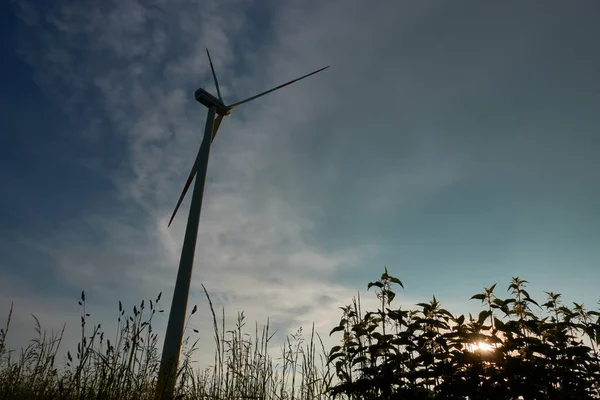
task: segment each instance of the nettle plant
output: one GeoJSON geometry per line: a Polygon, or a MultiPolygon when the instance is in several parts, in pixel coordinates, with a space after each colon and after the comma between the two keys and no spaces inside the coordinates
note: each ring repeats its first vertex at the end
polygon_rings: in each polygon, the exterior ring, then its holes
{"type": "Polygon", "coordinates": [[[495,284],[470,298],[481,301],[483,309],[477,316],[454,315],[442,307],[435,295],[429,303],[418,303],[415,309],[410,310],[392,306],[398,287],[403,288],[402,281],[388,274],[387,267],[378,281],[368,283],[368,289],[374,288],[381,305],[376,311],[362,312],[360,298],[354,298],[351,304],[342,308],[343,313],[339,324],[330,333],[342,333],[341,344],[332,348],[327,358],[339,381],[330,388],[330,395],[364,399],[521,399],[587,399],[600,398],[600,361],[598,346],[600,342],[600,312],[586,310],[583,305],[575,303],[573,308],[565,307],[560,300],[561,295],[546,291],[548,299],[541,305],[530,296],[526,289],[527,281],[514,277],[508,286],[509,298],[503,299],[495,295],[495,284]]]}

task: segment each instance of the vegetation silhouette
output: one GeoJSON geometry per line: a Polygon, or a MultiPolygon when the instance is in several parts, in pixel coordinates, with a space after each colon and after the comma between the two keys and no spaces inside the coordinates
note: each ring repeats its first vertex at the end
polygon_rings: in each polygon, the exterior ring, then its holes
{"type": "Polygon", "coordinates": [[[495,284],[470,298],[480,300],[484,309],[476,316],[455,316],[443,308],[435,297],[428,303],[421,303],[413,310],[392,307],[395,286],[403,287],[399,279],[389,275],[386,269],[378,281],[369,283],[368,288],[374,288],[381,305],[377,311],[361,313],[360,297],[344,308],[340,323],[330,333],[342,332],[342,344],[331,349],[329,357],[339,381],[330,391],[332,395],[361,399],[600,399],[600,359],[597,354],[600,340],[600,312],[584,310],[583,305],[575,303],[573,309],[561,304],[560,294],[546,292],[548,299],[541,305],[530,297],[526,289],[527,281],[514,277],[507,288],[510,296],[504,300],[495,295],[495,284]]]}
{"type": "MultiPolygon", "coordinates": [[[[378,280],[368,284],[380,302],[377,310],[363,312],[360,297],[353,298],[350,304],[342,308],[341,320],[329,335],[341,335],[340,343],[327,351],[313,325],[308,341],[304,339],[301,328],[294,334],[287,336],[280,348],[280,357],[274,357],[270,348],[274,334],[270,330],[269,321],[260,329],[256,323],[253,335],[246,333],[244,312],[238,313],[234,329],[226,329],[224,309],[219,317],[205,288],[212,317],[215,347],[214,364],[203,369],[194,368],[192,359],[200,339],[186,338],[178,372],[175,398],[198,399],[248,399],[307,400],[333,398],[370,399],[600,399],[600,312],[586,310],[582,304],[574,303],[573,308],[562,304],[560,294],[547,292],[547,302],[540,304],[529,296],[524,279],[513,278],[508,287],[508,299],[496,297],[495,284],[470,298],[481,302],[482,310],[478,315],[455,315],[444,309],[434,296],[429,303],[418,303],[414,309],[405,309],[394,304],[397,288],[403,288],[402,281],[388,274],[387,267],[378,280]]],[[[159,363],[158,336],[152,329],[152,317],[159,311],[160,297],[132,306],[132,313],[127,313],[121,302],[118,303],[117,332],[113,339],[106,335],[100,324],[92,325],[86,307],[86,295],[82,292],[79,302],[81,309],[81,338],[73,355],[68,350],[63,367],[57,359],[64,331],[47,335],[34,315],[36,337],[16,356],[5,347],[12,314],[12,306],[5,329],[0,329],[0,399],[150,399],[154,397],[159,363]]],[[[195,329],[185,329],[191,336],[200,333],[195,329]]],[[[188,316],[188,323],[197,310],[195,305],[188,316]]]]}

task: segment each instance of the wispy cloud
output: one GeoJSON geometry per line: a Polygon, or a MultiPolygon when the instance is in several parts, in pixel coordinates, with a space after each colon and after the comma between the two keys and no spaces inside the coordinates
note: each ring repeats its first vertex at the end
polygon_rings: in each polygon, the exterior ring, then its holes
{"type": "MultiPolygon", "coordinates": [[[[499,5],[488,11],[474,3],[467,11],[439,2],[368,3],[343,1],[299,3],[287,2],[121,0],[90,3],[59,1],[44,9],[22,0],[15,7],[22,22],[19,53],[32,66],[35,80],[70,118],[69,139],[85,142],[93,155],[70,154],[75,165],[111,183],[102,190],[86,187],[97,199],[93,206],[77,211],[27,242],[29,246],[46,255],[53,275],[70,288],[90,290],[99,302],[134,301],[153,297],[161,290],[170,302],[182,241],[188,202],[184,203],[173,226],[167,230],[167,222],[200,144],[206,110],[192,100],[197,85],[214,91],[205,49],[209,46],[226,102],[236,101],[327,64],[333,65],[327,71],[240,108],[225,119],[212,150],[200,228],[191,303],[202,302],[201,281],[227,311],[244,309],[251,320],[271,318],[273,324],[288,332],[314,321],[323,334],[335,323],[339,310],[368,279],[376,279],[384,263],[402,263],[396,275],[445,291],[451,278],[459,291],[476,275],[478,284],[487,275],[468,269],[496,255],[482,239],[496,233],[496,248],[506,249],[505,258],[489,261],[488,277],[496,279],[505,259],[522,260],[511,235],[526,230],[507,209],[497,212],[498,219],[485,219],[507,180],[516,183],[511,194],[532,183],[534,163],[547,165],[548,158],[532,146],[539,134],[520,140],[522,129],[541,131],[540,125],[525,124],[510,104],[514,97],[502,90],[511,77],[544,57],[534,52],[555,29],[556,16],[549,11],[527,25],[499,5]]],[[[430,297],[430,289],[409,291],[403,298],[410,303],[430,297]]],[[[202,307],[198,320],[209,321],[207,309],[202,307]]]]}
{"type": "MultiPolygon", "coordinates": [[[[232,84],[245,96],[321,64],[309,62],[274,66],[276,49],[260,49],[260,65],[250,63],[244,75],[233,79],[238,60],[244,60],[244,53],[234,55],[232,41],[243,34],[245,11],[205,7],[204,3],[182,2],[181,7],[166,7],[161,1],[143,5],[134,1],[121,1],[93,7],[65,3],[48,12],[37,27],[42,33],[35,42],[25,43],[23,52],[36,69],[39,82],[52,94],[59,95],[65,108],[83,107],[86,114],[108,122],[106,136],[123,136],[126,149],[114,171],[102,171],[116,186],[121,204],[136,202],[143,212],[131,214],[115,205],[84,215],[73,216],[50,236],[35,244],[54,260],[60,279],[74,287],[90,290],[108,300],[121,294],[130,300],[136,295],[148,297],[161,290],[169,300],[175,276],[185,219],[185,208],[170,231],[166,229],[167,219],[198,147],[204,112],[191,101],[194,83],[211,82],[204,48],[210,46],[226,97],[233,100],[232,84]],[[259,80],[249,80],[257,71],[259,80]]],[[[271,317],[272,323],[291,331],[315,317],[323,318],[323,309],[335,311],[337,305],[354,292],[332,282],[327,278],[337,269],[360,261],[360,248],[325,249],[317,243],[314,222],[301,203],[296,203],[277,187],[298,176],[283,176],[282,169],[294,170],[295,165],[276,165],[291,155],[290,135],[305,129],[320,113],[312,104],[324,93],[321,82],[303,82],[305,88],[287,90],[288,104],[277,104],[287,97],[280,95],[226,119],[212,155],[200,232],[192,301],[201,300],[200,281],[214,294],[218,304],[234,310],[243,309],[258,321],[271,317]]],[[[330,323],[330,313],[317,323],[330,323]]],[[[84,122],[81,129],[91,129],[84,122]]]]}

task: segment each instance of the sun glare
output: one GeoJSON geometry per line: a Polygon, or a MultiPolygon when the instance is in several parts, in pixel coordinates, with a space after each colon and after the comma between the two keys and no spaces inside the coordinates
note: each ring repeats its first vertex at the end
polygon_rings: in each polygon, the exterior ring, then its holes
{"type": "Polygon", "coordinates": [[[489,351],[493,350],[493,346],[489,344],[483,342],[479,342],[475,345],[478,350],[486,352],[489,351]]]}
{"type": "Polygon", "coordinates": [[[473,352],[479,351],[480,352],[488,352],[494,350],[494,346],[484,342],[477,342],[467,345],[468,351],[473,352]]]}

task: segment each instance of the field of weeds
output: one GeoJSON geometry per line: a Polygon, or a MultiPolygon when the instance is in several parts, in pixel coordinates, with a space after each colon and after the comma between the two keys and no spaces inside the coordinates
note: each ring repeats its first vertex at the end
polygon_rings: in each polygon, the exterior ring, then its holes
{"type": "MultiPolygon", "coordinates": [[[[535,301],[526,290],[527,281],[514,277],[508,285],[508,298],[496,297],[495,284],[470,298],[481,303],[482,311],[477,315],[455,315],[443,308],[436,298],[407,308],[394,304],[395,290],[404,287],[399,279],[388,274],[387,268],[379,279],[368,284],[368,289],[374,289],[380,305],[377,310],[362,310],[360,298],[354,298],[342,311],[340,322],[329,334],[341,336],[339,344],[326,350],[318,333],[312,329],[306,342],[301,336],[301,330],[287,337],[275,359],[270,345],[274,334],[270,332],[268,322],[261,328],[255,323],[253,336],[245,331],[246,323],[243,312],[239,313],[235,327],[228,329],[225,325],[225,312],[215,313],[209,294],[205,291],[213,318],[214,364],[204,368],[194,368],[192,361],[198,342],[185,338],[174,398],[211,399],[309,400],[335,397],[362,399],[600,399],[600,311],[586,309],[583,304],[573,303],[572,308],[561,303],[561,294],[547,292],[546,302],[535,301]]],[[[63,332],[48,334],[34,316],[36,338],[17,353],[6,348],[6,338],[10,335],[11,307],[5,328],[0,331],[0,399],[154,399],[160,356],[158,349],[159,338],[152,328],[153,317],[160,309],[160,293],[155,300],[143,301],[128,313],[119,301],[118,331],[111,337],[97,324],[91,324],[83,291],[79,303],[81,310],[81,337],[74,350],[64,353],[63,332]],[[64,356],[67,361],[66,366],[57,366],[64,356]]],[[[194,306],[189,317],[198,310],[194,306]]]]}

